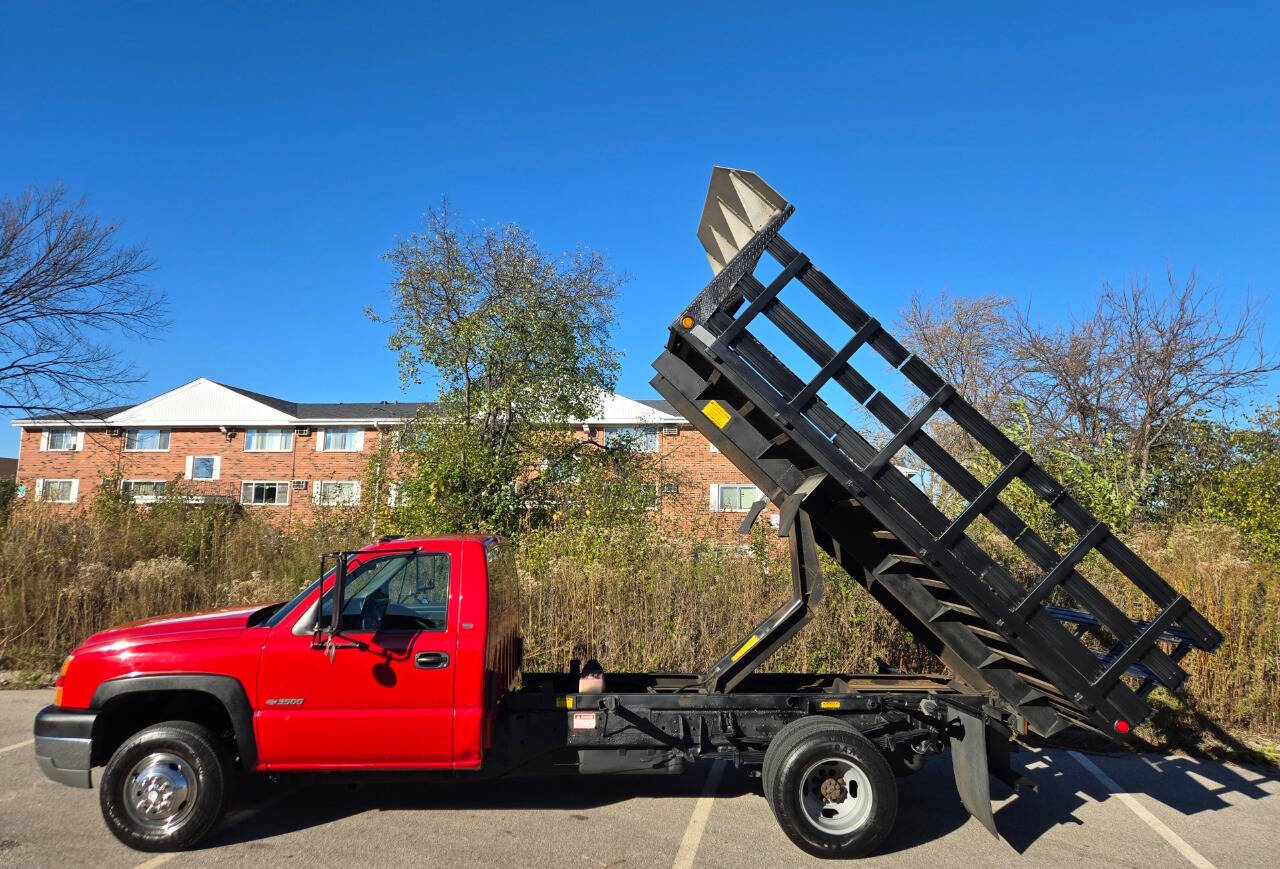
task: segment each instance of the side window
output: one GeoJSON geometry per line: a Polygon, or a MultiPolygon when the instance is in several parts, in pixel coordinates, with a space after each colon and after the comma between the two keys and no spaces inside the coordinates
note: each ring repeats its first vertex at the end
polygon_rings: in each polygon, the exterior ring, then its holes
{"type": "MultiPolygon", "coordinates": [[[[419,552],[387,555],[362,562],[346,578],[342,614],[343,631],[372,632],[395,630],[426,630],[441,631],[446,630],[450,589],[450,556],[446,553],[419,552]]],[[[321,602],[320,619],[325,624],[330,617],[333,596],[330,590],[321,602]]]]}
{"type": "Polygon", "coordinates": [[[450,598],[450,559],[447,553],[418,553],[389,583],[389,615],[403,615],[430,623],[430,629],[444,630],[447,624],[448,606],[450,598]]]}
{"type": "Polygon", "coordinates": [[[514,610],[518,605],[518,581],[514,555],[514,551],[509,544],[503,542],[491,545],[486,554],[488,571],[490,616],[510,610],[514,610]]]}

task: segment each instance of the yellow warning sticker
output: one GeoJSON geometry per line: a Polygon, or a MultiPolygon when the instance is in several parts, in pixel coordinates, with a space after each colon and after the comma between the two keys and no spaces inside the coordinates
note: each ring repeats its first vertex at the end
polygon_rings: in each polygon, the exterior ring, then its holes
{"type": "Polygon", "coordinates": [[[730,414],[717,400],[710,400],[703,408],[703,413],[707,417],[719,428],[723,429],[730,420],[730,414]]]}
{"type": "Polygon", "coordinates": [[[744,654],[756,645],[759,641],[758,635],[752,635],[731,656],[731,660],[735,662],[741,658],[744,654]]]}
{"type": "Polygon", "coordinates": [[[840,701],[821,701],[819,705],[823,709],[838,709],[842,707],[840,701]]]}
{"type": "Polygon", "coordinates": [[[574,709],[574,697],[570,696],[566,696],[562,697],[556,698],[556,706],[559,708],[570,709],[574,709]]]}

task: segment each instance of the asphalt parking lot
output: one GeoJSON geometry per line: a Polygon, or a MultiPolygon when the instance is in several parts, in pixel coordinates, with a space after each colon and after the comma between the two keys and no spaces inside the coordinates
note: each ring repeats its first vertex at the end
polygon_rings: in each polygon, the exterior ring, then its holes
{"type": "MultiPolygon", "coordinates": [[[[481,785],[438,785],[250,784],[206,848],[178,855],[149,855],[130,851],[109,835],[99,816],[97,792],[65,787],[46,780],[33,762],[30,728],[35,711],[52,700],[51,691],[0,691],[0,866],[193,866],[300,861],[316,865],[583,866],[760,866],[817,864],[785,839],[752,781],[732,768],[704,765],[682,776],[508,781],[481,785]]],[[[1086,755],[1050,748],[1017,754],[1014,761],[1039,782],[1039,792],[1015,795],[996,790],[1002,839],[994,839],[958,804],[947,760],[933,760],[922,773],[901,782],[898,823],[879,854],[863,863],[874,866],[1037,865],[1072,866],[1275,866],[1280,812],[1280,777],[1273,771],[1159,755],[1086,755]]]]}

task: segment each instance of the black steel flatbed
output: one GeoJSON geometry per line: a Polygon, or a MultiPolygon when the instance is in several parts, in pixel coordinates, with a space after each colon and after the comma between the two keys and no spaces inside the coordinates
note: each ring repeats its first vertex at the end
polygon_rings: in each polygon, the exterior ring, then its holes
{"type": "MultiPolygon", "coordinates": [[[[782,512],[783,529],[792,528],[793,560],[798,549],[794,525],[848,571],[966,686],[1015,718],[1015,730],[1051,735],[1073,724],[1121,738],[1152,714],[1145,695],[1158,684],[1175,691],[1187,677],[1179,662],[1191,649],[1214,651],[1223,637],[1203,616],[1030,457],[781,236],[780,230],[795,208],[752,172],[717,167],[713,173],[699,234],[716,275],[671,325],[666,349],[655,362],[654,387],[761,490],[782,512]],[[1081,536],[1066,553],[1058,553],[999,497],[1017,479],[1081,536]],[[981,480],[929,433],[929,423],[943,414],[1002,466],[991,479],[981,480]],[[1085,575],[1084,558],[1095,552],[1145,596],[1155,616],[1142,618],[1115,602],[1085,575]],[[968,532],[981,516],[1044,573],[1034,582],[1022,584],[968,532]],[[896,467],[908,455],[968,502],[957,514],[948,515],[896,467]],[[837,410],[855,405],[888,431],[887,441],[875,442],[837,410]],[[782,269],[774,276],[754,274],[766,252],[782,269]],[[818,369],[806,380],[792,370],[797,360],[818,369]]],[[[772,651],[804,623],[812,604],[797,591],[795,600],[760,624],[753,642],[772,651]]],[[[735,656],[708,688],[731,691],[744,668],[735,656]]]]}
{"type": "MultiPolygon", "coordinates": [[[[580,692],[576,673],[525,673],[522,688],[503,699],[502,728],[525,739],[526,754],[505,759],[515,766],[540,758],[587,773],[638,771],[679,771],[685,762],[709,755],[747,766],[759,766],[770,741],[784,726],[803,717],[820,714],[847,721],[880,746],[887,756],[933,754],[942,751],[956,707],[980,714],[984,701],[980,695],[963,692],[950,676],[900,673],[862,674],[755,673],[743,680],[732,693],[705,692],[702,674],[608,673],[604,692],[580,692]]],[[[509,736],[495,741],[499,746],[513,744],[509,736]]]]}

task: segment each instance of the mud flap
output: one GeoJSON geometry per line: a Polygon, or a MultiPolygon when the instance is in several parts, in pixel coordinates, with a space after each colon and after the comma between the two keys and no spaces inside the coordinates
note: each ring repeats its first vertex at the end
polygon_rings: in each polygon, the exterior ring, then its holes
{"type": "MultiPolygon", "coordinates": [[[[960,799],[966,810],[994,836],[999,837],[991,804],[989,777],[991,773],[988,752],[989,732],[985,722],[977,715],[955,706],[949,706],[950,728],[950,740],[953,770],[960,799]]],[[[1004,766],[1008,767],[1008,750],[1007,745],[997,749],[997,755],[1002,749],[1004,758],[1004,766]]]]}

